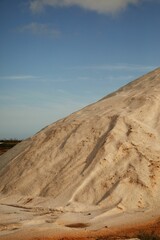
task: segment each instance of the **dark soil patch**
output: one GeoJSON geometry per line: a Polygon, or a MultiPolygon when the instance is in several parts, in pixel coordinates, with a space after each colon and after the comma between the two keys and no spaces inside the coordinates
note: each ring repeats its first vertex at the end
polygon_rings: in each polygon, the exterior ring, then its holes
{"type": "Polygon", "coordinates": [[[66,227],[75,228],[85,228],[89,226],[89,224],[81,223],[75,223],[71,224],[65,225],[66,227]]]}

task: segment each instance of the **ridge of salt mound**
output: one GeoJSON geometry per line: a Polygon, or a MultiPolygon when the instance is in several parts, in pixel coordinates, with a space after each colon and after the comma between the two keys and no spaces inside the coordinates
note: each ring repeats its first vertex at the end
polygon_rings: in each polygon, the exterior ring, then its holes
{"type": "MultiPolygon", "coordinates": [[[[7,202],[12,202],[14,195],[14,201],[18,204],[29,204],[33,206],[42,206],[53,207],[62,211],[79,213],[89,211],[93,212],[94,218],[89,218],[90,223],[94,224],[99,221],[99,227],[104,224],[104,219],[107,219],[114,215],[118,217],[122,212],[121,221],[127,216],[129,222],[132,218],[128,214],[134,213],[136,218],[143,219],[144,212],[159,214],[158,209],[160,209],[160,67],[109,95],[99,101],[84,108],[50,125],[32,137],[24,141],[0,157],[0,191],[3,198],[6,196],[7,202]]],[[[67,222],[68,216],[67,214],[57,221],[67,222]]],[[[110,225],[115,221],[110,220],[110,225]]],[[[81,217],[84,223],[85,218],[81,217]]]]}

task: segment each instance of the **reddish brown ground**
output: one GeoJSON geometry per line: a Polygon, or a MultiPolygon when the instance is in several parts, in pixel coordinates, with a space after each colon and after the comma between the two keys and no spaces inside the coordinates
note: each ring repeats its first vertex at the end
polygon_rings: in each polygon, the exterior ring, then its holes
{"type": "Polygon", "coordinates": [[[139,237],[140,239],[153,240],[160,240],[160,219],[158,219],[158,220],[150,222],[146,224],[137,226],[136,225],[132,226],[125,227],[120,229],[105,229],[97,231],[79,231],[75,233],[77,234],[69,233],[70,234],[62,233],[57,233],[52,235],[51,232],[48,235],[47,232],[41,232],[41,234],[35,231],[22,233],[18,232],[17,233],[6,236],[0,237],[0,240],[52,240],[104,240],[123,239],[139,237]],[[145,239],[144,236],[145,235],[147,236],[145,239]],[[151,237],[147,238],[149,236],[151,237]]]}

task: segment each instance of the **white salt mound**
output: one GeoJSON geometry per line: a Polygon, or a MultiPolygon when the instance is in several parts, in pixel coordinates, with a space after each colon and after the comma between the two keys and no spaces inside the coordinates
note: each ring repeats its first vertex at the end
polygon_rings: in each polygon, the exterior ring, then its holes
{"type": "Polygon", "coordinates": [[[160,68],[159,68],[130,83],[112,94],[89,106],[65,118],[54,123],[42,130],[32,137],[24,141],[0,157],[0,185],[1,199],[7,199],[6,201],[22,205],[28,198],[28,204],[35,206],[43,206],[50,207],[61,210],[65,213],[55,221],[67,223],[69,221],[74,222],[74,216],[84,222],[88,222],[95,228],[103,227],[107,223],[113,225],[120,220],[122,222],[138,219],[142,220],[159,215],[160,203],[160,68]],[[83,213],[88,213],[88,217],[84,217],[83,213]]]}

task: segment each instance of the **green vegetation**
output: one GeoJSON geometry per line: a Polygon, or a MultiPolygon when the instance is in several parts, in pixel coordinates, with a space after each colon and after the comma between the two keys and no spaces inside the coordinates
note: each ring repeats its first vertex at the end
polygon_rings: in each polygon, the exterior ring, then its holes
{"type": "Polygon", "coordinates": [[[117,237],[119,236],[115,237],[109,237],[111,236],[107,237],[103,236],[104,237],[98,237],[94,240],[113,240],[126,239],[124,240],[129,239],[136,238],[142,240],[160,240],[160,237],[154,234],[155,233],[150,233],[150,234],[142,232],[143,233],[139,233],[138,235],[130,237],[129,236],[125,236],[119,237],[121,236],[117,237]]]}
{"type": "Polygon", "coordinates": [[[9,148],[9,149],[14,146],[22,140],[13,139],[9,139],[11,140],[0,140],[0,146],[5,148],[9,148]]]}
{"type": "Polygon", "coordinates": [[[150,234],[142,233],[137,236],[140,240],[160,240],[160,237],[154,234],[150,234]]]}

